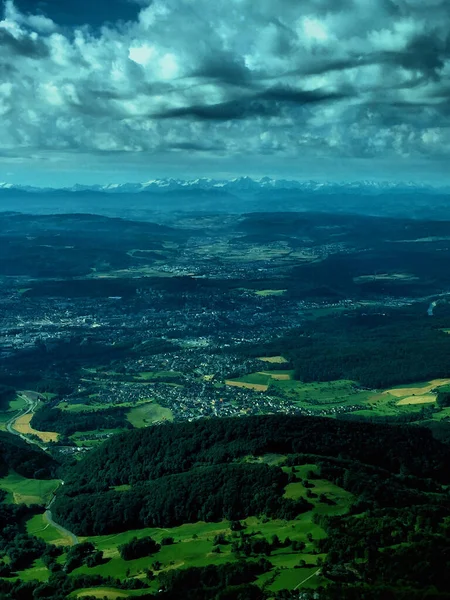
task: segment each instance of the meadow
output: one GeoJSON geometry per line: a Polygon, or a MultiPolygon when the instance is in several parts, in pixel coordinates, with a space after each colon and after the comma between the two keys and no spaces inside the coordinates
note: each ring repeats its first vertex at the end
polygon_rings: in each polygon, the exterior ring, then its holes
{"type": "MultiPolygon", "coordinates": [[[[105,554],[103,564],[90,568],[83,566],[74,570],[73,575],[85,574],[111,576],[123,580],[130,577],[141,579],[149,584],[147,591],[157,591],[157,581],[147,581],[146,576],[148,569],[155,571],[223,564],[239,560],[239,555],[232,551],[231,542],[240,539],[240,535],[231,530],[229,521],[224,520],[219,522],[207,522],[188,523],[172,528],[149,528],[102,536],[81,537],[79,542],[89,541],[105,554]],[[173,538],[173,544],[162,545],[160,550],[152,556],[126,561],[121,558],[118,547],[136,537],[140,539],[149,536],[160,543],[165,538],[173,538]],[[218,552],[215,537],[224,535],[226,543],[220,543],[218,552]]],[[[282,542],[287,538],[306,543],[302,551],[294,551],[290,545],[274,549],[269,557],[274,569],[258,578],[257,585],[269,590],[314,588],[325,581],[320,575],[320,560],[325,556],[316,553],[316,542],[326,537],[325,530],[313,520],[315,514],[341,515],[347,513],[353,500],[353,495],[326,480],[314,478],[305,488],[302,482],[313,472],[316,478],[317,468],[313,463],[292,467],[282,467],[286,472],[293,473],[298,480],[287,485],[285,492],[285,497],[294,499],[307,496],[307,489],[314,491],[314,497],[308,499],[314,507],[311,511],[301,514],[295,520],[266,519],[265,515],[248,517],[242,521],[243,533],[272,542],[274,535],[282,542]],[[320,501],[319,494],[324,494],[333,502],[329,504],[320,501]],[[300,568],[301,560],[305,566],[300,568]]],[[[45,515],[35,515],[26,524],[27,532],[55,545],[70,545],[70,541],[48,522],[45,515]]],[[[77,590],[71,597],[94,595],[100,598],[122,598],[138,596],[146,592],[140,590],[131,592],[108,587],[77,590]]],[[[32,568],[20,573],[21,578],[28,580],[35,578],[44,582],[49,573],[41,561],[37,560],[32,568]]],[[[268,455],[261,457],[247,457],[246,460],[282,465],[286,457],[279,455],[268,455]]],[[[57,562],[64,561],[62,556],[57,562]]]]}
{"type": "MultiPolygon", "coordinates": [[[[148,528],[109,535],[80,538],[80,541],[90,541],[103,552],[106,563],[93,568],[84,566],[75,570],[73,574],[100,574],[104,576],[145,578],[147,569],[153,569],[154,562],[159,561],[162,570],[178,568],[201,567],[211,564],[218,565],[240,559],[232,550],[230,542],[240,537],[231,531],[229,521],[211,523],[201,522],[185,524],[171,528],[148,528]],[[170,545],[163,545],[159,552],[150,557],[127,561],[120,557],[118,547],[135,537],[141,538],[150,536],[160,543],[164,538],[171,537],[175,542],[170,545]],[[228,541],[220,545],[220,552],[214,551],[214,538],[222,533],[228,541]]],[[[354,496],[328,481],[314,478],[306,488],[302,482],[312,471],[317,477],[317,467],[313,463],[292,467],[282,467],[287,472],[293,473],[298,481],[288,484],[285,491],[285,498],[307,498],[308,489],[312,490],[314,497],[308,499],[313,505],[313,509],[292,520],[268,519],[263,516],[252,516],[243,520],[243,533],[265,539],[270,542],[275,535],[282,541],[287,538],[306,543],[302,552],[294,551],[290,546],[274,549],[269,558],[274,567],[270,574],[270,582],[267,573],[260,577],[257,584],[272,591],[285,588],[291,589],[304,587],[317,587],[323,580],[318,572],[318,560],[325,555],[316,554],[316,541],[326,537],[325,530],[314,521],[314,514],[341,515],[349,511],[354,496]],[[330,500],[330,505],[319,500],[322,493],[330,500]],[[300,561],[304,561],[308,568],[299,568],[300,561]]],[[[247,460],[278,464],[286,458],[277,454],[263,457],[247,457],[247,460]]],[[[121,597],[122,591],[111,589],[109,597],[121,597]]],[[[78,593],[87,596],[87,590],[78,593]]]]}
{"type": "Polygon", "coordinates": [[[49,503],[54,493],[61,483],[57,480],[46,480],[28,479],[16,473],[12,472],[0,480],[0,489],[5,490],[8,494],[6,500],[11,503],[20,504],[22,503],[28,505],[37,504],[45,506],[49,503]]]}
{"type": "Polygon", "coordinates": [[[48,520],[45,514],[39,514],[31,518],[26,524],[26,529],[27,533],[42,539],[49,544],[52,544],[58,546],[68,546],[72,545],[71,539],[51,524],[48,520]]]}
{"type": "Polygon", "coordinates": [[[173,414],[171,410],[163,407],[156,403],[150,402],[131,409],[127,416],[128,421],[136,428],[146,427],[153,424],[165,421],[173,421],[173,414]]]}
{"type": "MultiPolygon", "coordinates": [[[[270,370],[251,373],[239,378],[225,381],[226,385],[246,388],[259,392],[266,392],[272,396],[277,396],[290,401],[302,409],[328,415],[334,417],[342,410],[351,409],[352,414],[365,418],[394,417],[407,417],[407,415],[414,415],[424,407],[436,407],[432,418],[441,422],[445,417],[436,406],[437,391],[447,385],[450,381],[444,378],[398,386],[391,388],[378,390],[361,388],[355,381],[345,380],[306,383],[294,379],[294,370],[270,370]]],[[[275,361],[265,361],[268,366],[276,366],[278,357],[274,357],[275,361]]]]}

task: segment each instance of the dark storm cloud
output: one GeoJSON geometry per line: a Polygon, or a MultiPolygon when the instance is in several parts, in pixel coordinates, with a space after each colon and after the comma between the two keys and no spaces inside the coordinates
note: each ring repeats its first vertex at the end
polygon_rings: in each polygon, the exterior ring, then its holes
{"type": "Polygon", "coordinates": [[[285,106],[293,104],[301,106],[346,98],[347,94],[322,90],[304,91],[281,86],[268,89],[250,98],[238,100],[234,100],[212,105],[197,105],[175,108],[153,115],[154,118],[166,119],[171,118],[181,118],[185,117],[203,120],[224,121],[246,119],[254,117],[269,117],[281,114],[285,106]]]}
{"type": "Polygon", "coordinates": [[[155,118],[160,119],[183,118],[188,118],[209,121],[219,121],[238,120],[250,118],[258,116],[266,117],[278,114],[279,110],[275,105],[271,105],[255,99],[249,100],[233,100],[221,103],[209,105],[195,105],[179,108],[169,109],[163,112],[152,115],[155,118]]]}
{"type": "Polygon", "coordinates": [[[277,86],[267,90],[260,95],[261,100],[262,98],[284,104],[289,103],[300,105],[314,104],[334,100],[341,100],[350,96],[353,95],[349,89],[347,93],[322,90],[299,90],[288,87],[277,86]]]}
{"type": "Polygon", "coordinates": [[[205,58],[200,67],[196,70],[192,72],[191,76],[201,78],[217,80],[235,85],[248,84],[252,78],[252,73],[245,65],[243,60],[237,60],[237,57],[223,53],[219,53],[205,58]]]}
{"type": "Polygon", "coordinates": [[[41,59],[49,57],[49,51],[46,45],[40,40],[34,40],[27,36],[14,37],[9,31],[1,27],[0,28],[0,55],[4,55],[8,53],[13,56],[19,56],[28,58],[41,59]]]}

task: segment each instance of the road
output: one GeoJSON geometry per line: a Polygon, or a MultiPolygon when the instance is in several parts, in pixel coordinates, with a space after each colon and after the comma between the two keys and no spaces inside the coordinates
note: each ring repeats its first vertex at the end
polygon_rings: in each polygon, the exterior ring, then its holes
{"type": "Polygon", "coordinates": [[[33,443],[39,446],[43,450],[47,449],[34,439],[31,439],[15,430],[13,427],[14,423],[20,418],[30,413],[34,412],[38,403],[39,399],[38,397],[35,398],[31,397],[32,392],[19,392],[19,397],[24,400],[27,404],[26,408],[21,411],[17,413],[7,422],[6,426],[7,430],[10,434],[15,435],[21,438],[25,441],[29,443],[33,443]]]}
{"type": "MultiPolygon", "coordinates": [[[[16,431],[13,427],[14,423],[20,418],[30,413],[34,412],[39,401],[39,396],[34,392],[19,392],[19,397],[25,400],[27,404],[26,408],[16,413],[12,419],[6,425],[8,432],[21,438],[26,442],[35,444],[40,448],[45,451],[47,448],[39,443],[39,442],[16,431]]],[[[79,541],[76,535],[54,521],[52,514],[51,507],[56,498],[54,496],[46,508],[44,516],[48,523],[57,529],[62,534],[66,537],[71,540],[72,545],[77,545],[79,541]]],[[[60,480],[61,485],[64,485],[64,481],[60,480]]]]}
{"type": "MultiPolygon", "coordinates": [[[[71,544],[75,545],[79,543],[79,541],[76,535],[54,521],[52,514],[51,507],[57,497],[54,496],[51,501],[46,508],[46,512],[45,512],[44,516],[48,523],[58,530],[63,536],[71,540],[71,544]]],[[[63,481],[61,481],[61,485],[65,485],[63,481]]]]}

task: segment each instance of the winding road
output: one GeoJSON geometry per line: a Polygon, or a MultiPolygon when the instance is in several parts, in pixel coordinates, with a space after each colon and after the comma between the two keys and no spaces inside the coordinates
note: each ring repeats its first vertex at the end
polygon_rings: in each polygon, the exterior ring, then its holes
{"type": "MultiPolygon", "coordinates": [[[[14,423],[20,418],[30,413],[34,412],[39,401],[39,395],[34,392],[27,392],[25,391],[18,394],[28,405],[23,409],[18,411],[6,424],[7,431],[11,434],[19,437],[28,443],[36,444],[41,449],[45,451],[47,448],[39,443],[36,439],[29,438],[25,435],[20,433],[14,429],[14,423]]],[[[44,516],[48,523],[60,532],[65,537],[70,540],[72,545],[78,544],[79,540],[75,534],[53,520],[51,507],[56,498],[54,495],[47,507],[44,516]]],[[[64,485],[64,481],[60,480],[61,486],[64,485]]]]}
{"type": "Polygon", "coordinates": [[[26,415],[34,412],[39,401],[38,395],[33,392],[28,392],[24,391],[18,393],[19,397],[25,401],[27,405],[24,409],[20,410],[7,422],[6,426],[7,430],[10,434],[15,435],[19,437],[28,443],[32,443],[38,446],[43,450],[47,449],[34,439],[30,439],[25,435],[20,433],[14,429],[14,424],[17,420],[26,415]],[[36,395],[36,398],[31,397],[31,394],[36,395]]]}

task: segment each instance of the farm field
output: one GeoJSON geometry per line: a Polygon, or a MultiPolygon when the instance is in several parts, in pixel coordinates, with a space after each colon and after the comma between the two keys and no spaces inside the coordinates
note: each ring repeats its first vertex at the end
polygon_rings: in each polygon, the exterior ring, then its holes
{"type": "Polygon", "coordinates": [[[293,371],[285,370],[278,371],[274,370],[272,371],[263,371],[252,373],[236,379],[225,380],[225,384],[229,386],[241,387],[243,388],[252,389],[256,391],[267,391],[271,383],[278,381],[288,381],[292,379],[293,375],[293,371]]]}
{"type": "Polygon", "coordinates": [[[37,504],[42,505],[47,505],[51,499],[54,493],[61,483],[57,480],[44,480],[28,479],[12,472],[0,480],[0,488],[8,492],[7,501],[17,504],[23,503],[27,505],[37,504]]]}
{"type": "Polygon", "coordinates": [[[420,396],[422,395],[429,394],[432,390],[448,384],[450,383],[450,379],[436,379],[431,381],[424,383],[411,384],[407,386],[398,386],[385,391],[386,394],[397,397],[401,398],[414,395],[420,396]]]}
{"type": "Polygon", "coordinates": [[[31,412],[20,417],[14,422],[13,427],[15,431],[24,435],[34,435],[38,437],[41,441],[45,443],[58,441],[59,434],[54,432],[44,432],[38,431],[32,428],[30,424],[31,420],[33,416],[31,412]]]}
{"type": "MultiPolygon", "coordinates": [[[[420,411],[423,407],[436,405],[436,391],[449,383],[449,379],[438,379],[410,384],[382,390],[373,390],[360,388],[356,382],[348,380],[306,383],[293,379],[294,370],[262,370],[239,378],[225,381],[226,385],[246,388],[259,392],[266,392],[273,396],[278,396],[296,404],[301,409],[333,417],[348,406],[353,414],[363,417],[390,417],[403,416],[420,411]]],[[[442,420],[437,409],[433,417],[438,420],[442,420]]]]}
{"type": "Polygon", "coordinates": [[[141,596],[156,591],[152,588],[141,590],[119,590],[114,588],[104,587],[99,587],[97,588],[86,588],[73,593],[69,598],[75,598],[94,597],[100,600],[107,598],[107,600],[114,600],[122,598],[132,598],[141,596]]]}
{"type": "Polygon", "coordinates": [[[273,356],[271,357],[258,357],[258,360],[268,363],[273,364],[284,364],[288,362],[288,360],[282,356],[273,356]]]}

